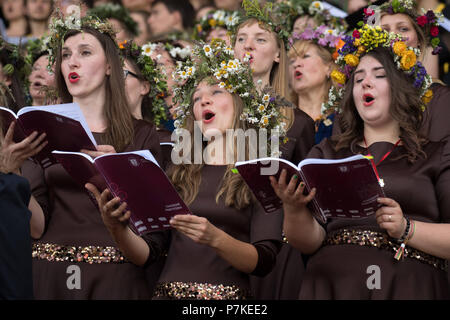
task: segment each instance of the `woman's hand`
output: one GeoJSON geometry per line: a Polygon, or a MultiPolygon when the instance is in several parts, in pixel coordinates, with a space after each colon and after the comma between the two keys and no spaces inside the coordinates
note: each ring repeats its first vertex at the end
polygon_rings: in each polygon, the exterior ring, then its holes
{"type": "Polygon", "coordinates": [[[101,214],[103,222],[110,232],[114,233],[117,231],[122,231],[127,228],[128,223],[131,213],[129,210],[125,212],[127,205],[124,201],[121,205],[120,202],[120,198],[116,197],[110,200],[111,195],[110,191],[106,189],[100,194],[99,190],[91,183],[86,183],[85,188],[94,194],[99,207],[101,214]]]}
{"type": "Polygon", "coordinates": [[[19,169],[27,158],[31,157],[37,154],[46,146],[48,142],[44,140],[47,134],[43,133],[39,137],[36,131],[29,135],[29,136],[18,143],[14,143],[13,139],[15,126],[15,122],[12,122],[0,146],[0,171],[6,173],[12,172],[19,173],[19,169]]]}
{"type": "Polygon", "coordinates": [[[219,229],[209,222],[206,218],[193,215],[175,215],[170,221],[171,226],[191,239],[197,243],[204,244],[208,245],[212,247],[217,247],[220,235],[222,234],[222,230],[219,229]]]}
{"type": "Polygon", "coordinates": [[[309,194],[305,196],[303,193],[305,185],[302,181],[296,189],[296,186],[298,179],[297,175],[293,175],[288,185],[286,185],[286,179],[287,173],[286,169],[283,169],[278,180],[278,181],[271,175],[270,179],[272,187],[277,195],[282,201],[284,206],[290,207],[292,209],[304,209],[309,202],[313,199],[316,193],[316,188],[313,188],[309,194]]]}
{"type": "Polygon", "coordinates": [[[401,238],[405,231],[406,227],[406,220],[404,217],[402,210],[400,206],[397,202],[392,199],[388,198],[378,198],[378,202],[384,205],[376,211],[376,220],[379,226],[387,231],[389,236],[397,239],[401,238]]]}
{"type": "Polygon", "coordinates": [[[94,159],[99,156],[106,154],[111,154],[116,153],[116,151],[113,146],[109,145],[98,145],[96,151],[84,149],[81,149],[80,152],[87,154],[93,158],[94,159]]]}

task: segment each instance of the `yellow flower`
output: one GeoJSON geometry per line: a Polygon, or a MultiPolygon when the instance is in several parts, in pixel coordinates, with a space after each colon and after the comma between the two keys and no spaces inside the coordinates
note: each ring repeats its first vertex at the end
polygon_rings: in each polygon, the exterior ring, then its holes
{"type": "Polygon", "coordinates": [[[259,105],[258,110],[259,112],[263,112],[265,110],[265,106],[263,105],[259,105]]]}
{"type": "Polygon", "coordinates": [[[197,25],[197,32],[200,32],[198,33],[202,32],[202,28],[201,25],[197,25]]]}
{"type": "Polygon", "coordinates": [[[363,54],[366,50],[364,46],[359,46],[357,52],[359,55],[363,54]]]}
{"type": "Polygon", "coordinates": [[[217,25],[217,21],[214,19],[210,19],[208,22],[211,27],[215,27],[217,25]]]}
{"type": "Polygon", "coordinates": [[[347,64],[353,67],[354,67],[358,66],[359,62],[359,58],[352,54],[347,54],[344,58],[344,59],[346,63],[347,64]]]}
{"type": "Polygon", "coordinates": [[[403,56],[403,54],[407,51],[407,47],[405,43],[402,41],[397,41],[393,46],[393,50],[395,54],[399,56],[403,56]]]}
{"type": "Polygon", "coordinates": [[[331,73],[331,78],[336,82],[340,84],[344,85],[346,81],[346,76],[341,72],[337,70],[333,70],[331,73]]]}
{"type": "Polygon", "coordinates": [[[422,102],[423,101],[425,105],[429,103],[431,100],[433,96],[433,93],[431,89],[430,89],[426,91],[422,98],[422,102]]]}
{"type": "Polygon", "coordinates": [[[354,46],[357,47],[360,45],[361,40],[358,38],[356,38],[353,43],[354,46]]]}
{"type": "Polygon", "coordinates": [[[403,70],[408,70],[412,68],[416,63],[416,60],[417,58],[413,50],[407,50],[403,55],[400,62],[401,66],[403,70]]]}

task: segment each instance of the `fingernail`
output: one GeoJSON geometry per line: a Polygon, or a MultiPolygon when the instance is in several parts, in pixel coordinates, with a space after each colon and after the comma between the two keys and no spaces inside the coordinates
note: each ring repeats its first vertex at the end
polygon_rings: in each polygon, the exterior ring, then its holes
{"type": "Polygon", "coordinates": [[[300,187],[303,187],[304,185],[304,183],[302,181],[300,184],[300,187]]]}
{"type": "Polygon", "coordinates": [[[299,177],[296,175],[294,175],[293,178],[296,179],[299,177]]]}

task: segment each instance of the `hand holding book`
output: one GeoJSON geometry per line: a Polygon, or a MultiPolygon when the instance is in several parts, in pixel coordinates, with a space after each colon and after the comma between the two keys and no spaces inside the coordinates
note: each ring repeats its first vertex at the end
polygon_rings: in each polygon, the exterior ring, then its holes
{"type": "Polygon", "coordinates": [[[46,136],[45,132],[38,136],[36,131],[32,133],[27,137],[16,144],[13,139],[16,122],[12,122],[9,127],[5,135],[1,141],[0,152],[0,172],[7,173],[11,172],[18,173],[19,169],[27,158],[32,157],[39,153],[47,144],[49,142],[45,141],[46,136]]]}
{"type": "Polygon", "coordinates": [[[286,185],[287,169],[282,169],[281,173],[278,180],[274,176],[270,176],[271,185],[277,195],[283,203],[284,207],[290,207],[296,210],[301,210],[305,209],[308,203],[313,200],[314,196],[316,195],[317,189],[313,188],[306,196],[304,193],[306,184],[303,182],[298,183],[298,176],[296,175],[292,176],[290,180],[288,185],[286,185]]]}
{"type": "Polygon", "coordinates": [[[98,150],[93,150],[81,149],[80,152],[83,153],[87,154],[94,159],[100,156],[107,154],[112,154],[117,153],[114,147],[110,145],[97,145],[96,148],[98,150]]]}
{"type": "Polygon", "coordinates": [[[121,202],[121,200],[118,196],[111,199],[112,195],[109,189],[105,189],[100,195],[100,192],[95,185],[91,183],[87,183],[85,186],[94,196],[98,204],[99,209],[101,213],[102,219],[105,225],[109,231],[113,234],[121,231],[127,227],[131,215],[131,211],[129,210],[126,211],[127,207],[127,202],[121,202]]]}
{"type": "MultiPolygon", "coordinates": [[[[377,202],[377,198],[384,197],[384,191],[380,185],[370,160],[361,155],[356,155],[342,159],[316,159],[308,158],[295,165],[283,159],[275,158],[264,158],[235,163],[236,169],[253,192],[266,212],[273,212],[283,206],[283,202],[272,187],[268,176],[273,176],[278,180],[282,171],[284,171],[289,180],[292,176],[297,175],[305,185],[306,190],[310,191],[316,188],[317,192],[311,200],[312,212],[317,220],[325,224],[328,218],[348,218],[353,219],[364,218],[374,214],[381,205],[377,202]]],[[[292,184],[287,190],[294,192],[295,188],[292,184]]],[[[288,197],[289,193],[283,196],[288,197]]]]}

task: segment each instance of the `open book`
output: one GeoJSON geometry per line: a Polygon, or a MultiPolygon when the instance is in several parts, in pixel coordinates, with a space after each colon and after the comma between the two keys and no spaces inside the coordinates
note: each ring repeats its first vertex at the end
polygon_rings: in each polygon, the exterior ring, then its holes
{"type": "Polygon", "coordinates": [[[312,203],[314,207],[313,213],[316,219],[322,223],[326,223],[327,218],[363,218],[374,214],[381,205],[377,201],[377,197],[385,197],[384,192],[378,181],[370,160],[360,155],[337,160],[317,159],[305,159],[296,166],[287,160],[276,158],[264,158],[241,162],[237,162],[235,166],[267,213],[272,212],[282,207],[282,203],[275,193],[270,183],[269,176],[273,176],[278,180],[283,168],[287,170],[287,184],[295,173],[299,176],[298,181],[304,181],[308,192],[314,188],[318,189],[312,203]]]}
{"type": "Polygon", "coordinates": [[[16,121],[16,125],[13,139],[16,143],[21,141],[35,130],[40,134],[45,132],[48,143],[40,153],[33,158],[45,168],[57,162],[50,153],[54,150],[75,151],[80,151],[81,149],[96,150],[96,142],[89,128],[78,104],[73,103],[55,105],[26,107],[19,110],[17,114],[6,108],[0,106],[0,125],[5,135],[11,123],[16,121]]]}
{"type": "Polygon", "coordinates": [[[169,219],[178,214],[192,214],[173,186],[165,173],[160,167],[150,151],[145,150],[112,154],[106,154],[93,159],[88,154],[73,152],[53,151],[53,155],[72,177],[76,181],[83,187],[88,182],[94,184],[101,192],[107,187],[113,195],[118,197],[128,205],[127,209],[131,211],[130,222],[135,231],[141,235],[148,232],[170,228],[169,219]]]}

